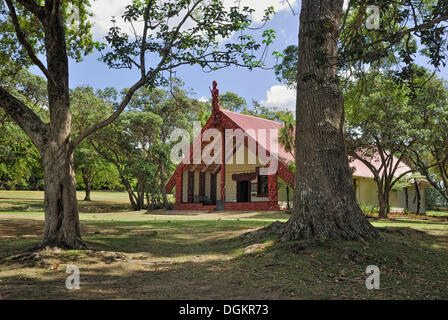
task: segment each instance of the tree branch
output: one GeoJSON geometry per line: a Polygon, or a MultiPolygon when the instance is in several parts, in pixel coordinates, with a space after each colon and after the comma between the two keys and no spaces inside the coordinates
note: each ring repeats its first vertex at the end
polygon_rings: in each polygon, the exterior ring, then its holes
{"type": "Polygon", "coordinates": [[[4,109],[9,116],[23,129],[28,136],[39,151],[42,152],[45,142],[47,131],[48,129],[46,124],[29,108],[24,104],[18,100],[8,92],[4,88],[0,87],[0,107],[4,109]]]}
{"type": "Polygon", "coordinates": [[[33,0],[15,0],[28,10],[34,14],[41,20],[44,18],[44,7],[43,7],[39,5],[33,0]]]}
{"type": "Polygon", "coordinates": [[[23,47],[27,53],[32,62],[42,71],[48,80],[54,82],[54,80],[51,76],[47,69],[44,65],[37,57],[34,52],[32,47],[26,39],[26,36],[20,26],[14,6],[11,0],[5,0],[9,9],[10,16],[12,20],[17,37],[20,43],[23,47]]]}

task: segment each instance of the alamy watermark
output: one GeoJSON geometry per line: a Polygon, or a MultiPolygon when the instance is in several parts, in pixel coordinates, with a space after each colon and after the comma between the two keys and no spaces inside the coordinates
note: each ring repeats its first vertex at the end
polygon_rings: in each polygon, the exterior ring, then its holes
{"type": "Polygon", "coordinates": [[[380,289],[380,270],[377,266],[373,265],[369,265],[366,269],[366,274],[369,275],[366,280],[365,282],[366,286],[367,289],[371,290],[376,289],[376,290],[380,289]]]}
{"type": "Polygon", "coordinates": [[[371,5],[367,7],[366,12],[368,16],[367,18],[366,25],[367,29],[371,30],[373,29],[377,30],[380,29],[380,10],[378,6],[374,5],[371,5]]]}
{"type": "Polygon", "coordinates": [[[69,278],[68,276],[65,283],[67,289],[69,290],[80,289],[80,272],[78,267],[76,266],[71,265],[66,267],[66,273],[70,274],[69,278]]]}

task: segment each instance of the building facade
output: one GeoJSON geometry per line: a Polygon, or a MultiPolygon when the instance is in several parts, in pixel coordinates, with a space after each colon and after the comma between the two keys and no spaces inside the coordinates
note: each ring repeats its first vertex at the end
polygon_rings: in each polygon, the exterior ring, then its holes
{"type": "MultiPolygon", "coordinates": [[[[294,173],[287,167],[294,162],[294,156],[279,143],[275,143],[273,135],[283,127],[281,123],[253,116],[241,114],[221,109],[219,103],[219,91],[214,81],[212,93],[212,114],[180,164],[166,186],[167,194],[175,188],[175,210],[191,210],[212,211],[216,210],[235,211],[273,211],[290,208],[292,204],[294,184],[294,173]],[[228,131],[242,133],[240,140],[236,137],[227,135],[228,131]],[[201,157],[205,153],[214,158],[214,162],[206,161],[201,157]],[[200,153],[199,161],[195,161],[195,145],[196,153],[200,153]],[[214,130],[215,135],[211,139],[207,133],[214,130]],[[262,173],[266,168],[270,168],[267,175],[262,173]],[[271,159],[270,163],[266,161],[267,157],[271,159]],[[212,152],[206,151],[213,148],[212,152]]],[[[378,206],[378,188],[369,169],[359,159],[350,163],[354,170],[353,178],[358,201],[365,205],[378,206]]],[[[390,199],[391,212],[416,212],[419,205],[420,212],[425,212],[424,196],[417,198],[418,192],[413,186],[400,190],[391,192],[390,199]]],[[[396,173],[398,174],[410,168],[403,164],[396,173]]],[[[424,194],[425,184],[420,184],[420,194],[424,194]]]]}

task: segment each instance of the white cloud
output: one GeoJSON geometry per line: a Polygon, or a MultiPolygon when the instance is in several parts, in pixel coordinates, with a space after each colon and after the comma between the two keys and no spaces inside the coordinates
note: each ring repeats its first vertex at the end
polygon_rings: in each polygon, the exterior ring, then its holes
{"type": "MultiPolygon", "coordinates": [[[[273,6],[276,12],[284,10],[291,10],[286,0],[240,0],[240,6],[243,7],[247,6],[255,10],[254,15],[253,13],[253,18],[255,22],[261,22],[264,16],[264,10],[270,6],[273,6]]],[[[230,7],[235,6],[235,4],[239,0],[224,0],[225,6],[230,7]]],[[[289,0],[289,2],[293,7],[297,7],[298,0],[289,0]]]]}
{"type": "Polygon", "coordinates": [[[296,102],[296,90],[290,89],[283,85],[275,85],[268,90],[266,94],[266,99],[261,102],[262,104],[272,108],[275,107],[282,109],[295,110],[296,102]]]}
{"type": "Polygon", "coordinates": [[[204,96],[201,97],[197,100],[200,102],[208,102],[209,100],[210,99],[204,96]]]}
{"type": "MultiPolygon", "coordinates": [[[[131,28],[129,24],[124,22],[121,17],[124,12],[126,6],[130,4],[133,0],[96,0],[92,2],[91,9],[94,15],[91,19],[94,25],[93,31],[95,36],[100,38],[106,35],[109,29],[113,24],[111,21],[113,16],[115,17],[116,25],[120,27],[127,32],[131,32],[131,28]]],[[[290,10],[286,0],[240,0],[240,6],[242,7],[247,6],[255,10],[253,16],[254,22],[261,22],[264,15],[264,10],[270,6],[274,6],[276,12],[284,10],[290,10]]],[[[236,0],[224,0],[224,3],[227,8],[238,5],[236,0]]],[[[296,6],[299,0],[289,0],[292,6],[296,6]]]]}
{"type": "Polygon", "coordinates": [[[91,10],[94,15],[91,19],[94,24],[93,32],[95,36],[101,37],[106,35],[109,29],[113,24],[111,21],[113,16],[116,21],[118,26],[122,28],[127,31],[129,29],[129,25],[126,24],[121,17],[123,14],[126,6],[130,4],[133,0],[96,0],[91,3],[91,10]]]}

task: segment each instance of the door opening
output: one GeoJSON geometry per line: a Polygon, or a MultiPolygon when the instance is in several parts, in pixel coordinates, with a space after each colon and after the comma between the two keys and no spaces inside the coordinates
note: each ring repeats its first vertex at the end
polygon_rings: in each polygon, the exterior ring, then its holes
{"type": "Polygon", "coordinates": [[[249,181],[238,181],[237,184],[237,202],[250,202],[250,192],[249,188],[250,184],[249,181]]]}

